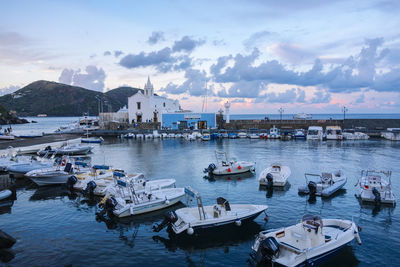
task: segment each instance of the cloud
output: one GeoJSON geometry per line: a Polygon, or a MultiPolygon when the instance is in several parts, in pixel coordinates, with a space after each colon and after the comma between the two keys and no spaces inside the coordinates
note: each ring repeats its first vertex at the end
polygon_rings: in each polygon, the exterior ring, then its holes
{"type": "Polygon", "coordinates": [[[228,44],[222,39],[218,40],[214,40],[212,41],[212,45],[217,46],[225,46],[228,44]]]}
{"type": "MultiPolygon", "coordinates": [[[[186,80],[181,85],[177,85],[170,82],[166,87],[160,89],[160,91],[163,91],[169,94],[180,94],[187,93],[192,96],[200,96],[205,95],[206,91],[205,87],[206,83],[209,79],[205,73],[207,72],[196,69],[189,68],[185,72],[185,76],[184,76],[186,80]]],[[[208,94],[209,96],[213,95],[213,88],[209,88],[208,94]]]]}
{"type": "Polygon", "coordinates": [[[140,67],[154,66],[165,63],[174,63],[176,60],[176,58],[172,56],[172,52],[170,48],[166,47],[163,49],[158,51],[154,51],[149,53],[142,52],[138,54],[129,54],[122,58],[119,63],[122,66],[129,69],[140,67]]]}
{"type": "Polygon", "coordinates": [[[15,85],[11,85],[6,87],[0,88],[0,96],[12,93],[20,89],[22,87],[20,86],[15,85]]]}
{"type": "Polygon", "coordinates": [[[90,65],[85,68],[86,73],[82,73],[80,69],[75,71],[71,69],[64,69],[61,74],[59,78],[59,82],[71,85],[78,86],[88,89],[99,91],[103,91],[104,87],[104,82],[106,75],[103,69],[92,65],[90,65]]]}
{"type": "Polygon", "coordinates": [[[247,39],[243,41],[243,45],[248,49],[251,49],[260,45],[260,43],[264,41],[273,34],[274,33],[272,33],[268,31],[260,31],[254,33],[247,39]]]}
{"type": "Polygon", "coordinates": [[[297,64],[306,62],[310,59],[316,58],[316,54],[306,49],[305,49],[299,45],[288,43],[279,43],[274,45],[269,48],[273,53],[277,55],[283,60],[290,63],[297,64]]]}
{"type": "Polygon", "coordinates": [[[164,32],[160,31],[154,31],[153,33],[152,31],[151,37],[150,35],[147,41],[150,45],[153,45],[165,40],[164,36],[164,32]]]}
{"type": "Polygon", "coordinates": [[[114,56],[117,58],[125,52],[119,50],[115,50],[114,52],[114,56]]]}
{"type": "Polygon", "coordinates": [[[239,81],[233,84],[228,90],[224,90],[218,91],[217,95],[220,97],[237,97],[252,98],[256,98],[259,94],[260,91],[265,89],[266,87],[265,83],[262,81],[256,80],[258,81],[239,81]]]}
{"type": "Polygon", "coordinates": [[[111,54],[111,52],[109,51],[105,51],[103,55],[106,56],[110,56],[111,54]]]}
{"type": "Polygon", "coordinates": [[[312,97],[311,102],[312,104],[323,103],[329,103],[331,99],[331,94],[323,91],[317,91],[314,95],[314,97],[312,97]]]}
{"type": "Polygon", "coordinates": [[[173,46],[172,49],[175,52],[182,52],[180,51],[187,52],[192,52],[196,47],[200,46],[205,43],[205,41],[200,39],[199,40],[195,40],[188,36],[184,36],[181,40],[175,41],[173,46]]]}

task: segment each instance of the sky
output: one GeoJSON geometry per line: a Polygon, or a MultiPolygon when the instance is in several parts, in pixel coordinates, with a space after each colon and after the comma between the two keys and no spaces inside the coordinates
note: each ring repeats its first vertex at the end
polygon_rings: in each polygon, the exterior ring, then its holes
{"type": "Polygon", "coordinates": [[[217,112],[228,100],[231,104],[231,112],[236,114],[277,113],[281,106],[285,113],[340,113],[344,106],[352,113],[400,113],[400,16],[400,1],[291,0],[281,1],[276,0],[184,1],[88,1],[36,1],[2,0],[0,7],[0,95],[10,93],[37,80],[46,80],[65,83],[103,92],[122,86],[143,87],[149,76],[157,94],[179,100],[182,108],[197,111],[217,112]]]}

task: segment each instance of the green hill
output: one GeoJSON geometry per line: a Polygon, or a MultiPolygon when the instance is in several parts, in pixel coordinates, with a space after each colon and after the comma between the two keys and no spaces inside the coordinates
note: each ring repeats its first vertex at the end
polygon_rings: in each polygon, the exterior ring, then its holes
{"type": "Polygon", "coordinates": [[[109,108],[114,112],[123,106],[127,104],[128,97],[136,93],[140,89],[128,87],[122,87],[111,90],[105,93],[90,90],[80,87],[47,81],[36,81],[26,86],[11,94],[0,97],[0,105],[7,109],[16,111],[19,116],[35,116],[39,114],[46,114],[49,116],[80,116],[84,113],[89,112],[89,115],[98,115],[98,102],[97,98],[101,98],[103,102],[103,110],[108,112],[109,108]]]}

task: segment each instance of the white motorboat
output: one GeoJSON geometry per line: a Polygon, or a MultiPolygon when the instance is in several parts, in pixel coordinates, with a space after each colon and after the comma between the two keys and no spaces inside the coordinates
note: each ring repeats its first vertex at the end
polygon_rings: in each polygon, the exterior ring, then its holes
{"type": "Polygon", "coordinates": [[[120,138],[121,137],[123,139],[134,139],[135,138],[135,134],[131,133],[127,133],[125,134],[121,134],[120,138]]]}
{"type": "Polygon", "coordinates": [[[231,204],[225,199],[221,197],[217,197],[217,204],[210,206],[203,206],[200,194],[189,187],[186,187],[185,190],[187,205],[189,205],[191,198],[195,198],[197,203],[197,207],[188,207],[179,209],[175,211],[168,212],[164,220],[161,224],[154,226],[153,230],[157,232],[161,231],[166,225],[177,235],[184,234],[190,235],[203,233],[209,230],[217,231],[219,228],[229,226],[241,226],[248,222],[253,220],[263,212],[267,210],[268,206],[264,205],[238,204],[231,204]]]}
{"type": "Polygon", "coordinates": [[[322,140],[323,138],[323,128],[319,126],[311,126],[308,128],[307,135],[306,139],[309,140],[322,140]]]}
{"type": "Polygon", "coordinates": [[[348,244],[355,238],[361,246],[361,240],[359,234],[360,229],[353,221],[338,219],[322,219],[316,215],[304,215],[301,222],[295,225],[282,228],[263,231],[259,233],[252,247],[251,261],[254,265],[265,264],[273,266],[315,266],[324,262],[334,255],[348,244]]]}
{"type": "Polygon", "coordinates": [[[306,139],[306,133],[304,129],[296,129],[294,134],[294,138],[297,139],[306,139]]]}
{"type": "Polygon", "coordinates": [[[308,194],[315,196],[329,197],[330,196],[339,190],[345,185],[347,181],[347,177],[345,175],[341,170],[330,172],[324,172],[320,175],[321,174],[315,174],[305,173],[306,184],[298,188],[299,193],[308,194]]]}
{"type": "Polygon", "coordinates": [[[68,178],[72,176],[74,173],[72,166],[72,163],[67,163],[63,169],[61,168],[64,166],[59,166],[56,168],[49,168],[33,170],[25,174],[26,177],[29,178],[35,183],[40,186],[52,185],[59,184],[64,184],[67,182],[68,178]]]}
{"type": "Polygon", "coordinates": [[[136,139],[144,139],[144,135],[139,133],[137,134],[136,135],[136,139]]]}
{"type": "Polygon", "coordinates": [[[51,146],[48,146],[43,150],[38,151],[37,153],[39,156],[52,155],[85,155],[89,153],[90,153],[93,148],[92,146],[85,146],[78,144],[70,144],[64,143],[63,145],[58,148],[52,149],[51,146]]]}
{"type": "Polygon", "coordinates": [[[216,164],[212,163],[206,168],[204,169],[204,173],[208,173],[210,175],[226,175],[237,174],[252,171],[256,170],[255,169],[255,162],[241,161],[232,160],[228,160],[226,152],[220,151],[215,151],[216,158],[217,162],[216,164]]]}
{"type": "Polygon", "coordinates": [[[145,139],[153,139],[153,134],[145,134],[145,139]]]}
{"type": "Polygon", "coordinates": [[[353,132],[355,133],[349,132],[343,132],[342,135],[343,135],[343,139],[350,140],[366,140],[370,138],[368,135],[362,132],[353,132]]]}
{"type": "Polygon", "coordinates": [[[169,133],[168,136],[168,138],[175,138],[175,134],[173,133],[169,133]]]}
{"type": "Polygon", "coordinates": [[[390,171],[363,170],[361,173],[361,177],[356,185],[359,185],[360,191],[359,197],[361,201],[368,202],[372,202],[378,205],[382,203],[385,204],[391,204],[395,205],[396,201],[395,195],[392,190],[391,177],[392,172],[390,171]]]}
{"type": "Polygon", "coordinates": [[[108,213],[112,213],[118,217],[126,217],[150,212],[169,207],[181,201],[181,199],[185,194],[183,188],[170,188],[151,191],[141,190],[135,190],[133,183],[127,183],[121,180],[117,183],[119,187],[126,187],[120,191],[115,191],[120,193],[115,196],[107,198],[107,195],[104,208],[108,213]]]}
{"type": "Polygon", "coordinates": [[[259,176],[259,181],[260,185],[271,186],[280,186],[282,187],[286,185],[288,177],[291,175],[291,171],[289,167],[287,166],[282,165],[279,163],[275,163],[263,170],[259,176]]]}
{"type": "Polygon", "coordinates": [[[35,169],[48,168],[53,167],[54,163],[52,159],[44,158],[40,158],[24,156],[18,156],[16,157],[11,159],[8,165],[6,165],[5,169],[10,175],[11,176],[15,178],[23,178],[26,173],[35,169]]]}
{"type": "Polygon", "coordinates": [[[203,136],[202,134],[201,139],[203,141],[210,141],[211,140],[211,136],[209,132],[203,132],[203,136]]]}
{"type": "Polygon", "coordinates": [[[343,139],[342,130],[340,126],[327,126],[326,129],[326,139],[329,140],[341,140],[343,139]]]}
{"type": "Polygon", "coordinates": [[[268,136],[269,139],[279,139],[280,137],[280,130],[275,127],[275,126],[274,124],[272,128],[270,128],[268,136]]]}
{"type": "Polygon", "coordinates": [[[157,130],[153,130],[153,138],[157,139],[155,138],[161,138],[161,136],[158,132],[157,130]]]}
{"type": "Polygon", "coordinates": [[[168,134],[166,133],[161,133],[161,138],[163,139],[168,138],[168,134]]]}
{"type": "Polygon", "coordinates": [[[400,139],[400,128],[387,128],[387,131],[381,133],[381,136],[386,139],[388,140],[395,141],[399,141],[400,139]]]}
{"type": "Polygon", "coordinates": [[[247,136],[248,136],[246,131],[242,130],[238,132],[237,137],[240,138],[247,138],[247,136]]]}
{"type": "Polygon", "coordinates": [[[260,139],[259,134],[255,133],[251,133],[247,136],[251,139],[259,139],[259,137],[260,139]]]}
{"type": "Polygon", "coordinates": [[[0,201],[8,198],[12,195],[12,191],[8,189],[4,189],[6,190],[0,190],[0,201]]]}

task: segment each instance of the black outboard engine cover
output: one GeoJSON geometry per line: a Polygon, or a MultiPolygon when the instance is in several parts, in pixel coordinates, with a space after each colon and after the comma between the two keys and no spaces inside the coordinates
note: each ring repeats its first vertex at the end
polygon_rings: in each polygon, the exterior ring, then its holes
{"type": "Polygon", "coordinates": [[[377,188],[374,187],[372,190],[372,192],[375,198],[374,198],[376,206],[377,204],[378,206],[381,202],[381,195],[377,188]]]}
{"type": "Polygon", "coordinates": [[[275,238],[273,237],[269,237],[261,241],[258,249],[255,256],[255,260],[257,264],[259,264],[265,262],[269,262],[272,260],[273,256],[277,255],[279,251],[279,244],[275,238]]]}
{"type": "Polygon", "coordinates": [[[311,196],[315,196],[317,191],[317,185],[314,181],[310,181],[308,184],[309,193],[311,196]]]}
{"type": "Polygon", "coordinates": [[[77,180],[76,176],[73,176],[69,177],[66,183],[67,187],[68,187],[68,189],[72,190],[74,185],[77,183],[78,179],[77,180]]]}
{"type": "Polygon", "coordinates": [[[96,181],[91,181],[87,183],[87,187],[84,189],[83,193],[86,194],[90,194],[88,195],[93,196],[94,190],[97,186],[98,185],[94,182],[96,181]]]}
{"type": "Polygon", "coordinates": [[[268,173],[266,177],[267,181],[267,186],[271,188],[273,185],[273,175],[270,173],[268,173]]]}
{"type": "Polygon", "coordinates": [[[175,211],[169,211],[164,215],[164,219],[160,224],[156,225],[153,226],[153,230],[154,232],[158,232],[162,230],[167,225],[175,223],[178,219],[178,217],[175,211]]]}
{"type": "Polygon", "coordinates": [[[111,197],[107,199],[105,203],[104,208],[108,213],[113,212],[115,208],[118,203],[114,197],[111,197]]]}
{"type": "Polygon", "coordinates": [[[213,170],[216,169],[216,165],[214,163],[210,163],[212,164],[209,164],[208,169],[207,167],[204,171],[204,173],[212,173],[213,170]]]}
{"type": "Polygon", "coordinates": [[[47,151],[51,151],[52,150],[51,146],[47,146],[47,148],[46,146],[44,150],[47,151]]]}

